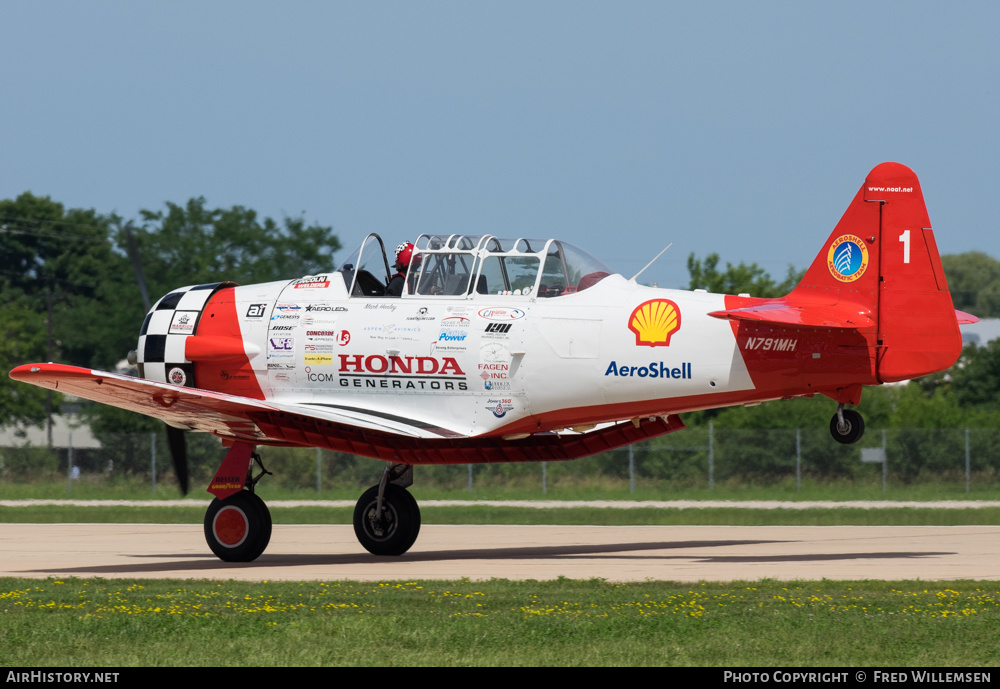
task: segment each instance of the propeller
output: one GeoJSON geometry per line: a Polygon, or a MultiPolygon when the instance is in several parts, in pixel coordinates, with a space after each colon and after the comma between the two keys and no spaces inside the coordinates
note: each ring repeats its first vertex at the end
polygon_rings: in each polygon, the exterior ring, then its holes
{"type": "Polygon", "coordinates": [[[180,486],[182,494],[186,495],[189,489],[188,462],[186,444],[185,431],[168,425],[166,425],[168,444],[173,464],[174,470],[180,486]]]}

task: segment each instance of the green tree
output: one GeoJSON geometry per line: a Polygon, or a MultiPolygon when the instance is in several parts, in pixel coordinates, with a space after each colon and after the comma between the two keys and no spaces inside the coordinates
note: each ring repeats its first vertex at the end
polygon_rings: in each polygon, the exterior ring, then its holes
{"type": "Polygon", "coordinates": [[[783,296],[789,293],[799,281],[803,273],[796,270],[790,265],[785,279],[780,283],[776,283],[765,270],[755,263],[748,265],[742,262],[735,266],[727,261],[725,271],[720,271],[718,267],[720,258],[718,253],[709,254],[703,261],[693,253],[689,255],[687,263],[690,276],[689,289],[704,289],[711,293],[732,294],[748,293],[752,296],[769,298],[783,296]]]}
{"type": "MultiPolygon", "coordinates": [[[[330,227],[307,225],[302,218],[285,218],[280,225],[270,218],[259,219],[255,211],[237,205],[229,209],[209,209],[203,196],[189,200],[185,206],[168,203],[165,211],[141,211],[142,227],[134,231],[143,272],[150,286],[149,296],[153,300],[177,287],[227,280],[247,284],[292,278],[307,274],[333,270],[333,254],[342,246],[330,227]]],[[[120,247],[126,247],[123,221],[118,217],[116,234],[120,247]]]]}
{"type": "Polygon", "coordinates": [[[955,308],[983,317],[1000,317],[1000,262],[982,252],[974,251],[960,254],[942,256],[942,263],[955,308]]]}
{"type": "MultiPolygon", "coordinates": [[[[50,317],[53,343],[52,359],[84,366],[108,367],[124,357],[128,341],[123,326],[129,317],[142,317],[141,311],[128,310],[129,303],[138,299],[138,293],[123,254],[116,251],[109,238],[110,220],[91,209],[65,209],[62,204],[25,192],[14,200],[0,200],[0,283],[5,303],[16,301],[44,318],[41,322],[33,321],[34,327],[46,328],[50,317]]],[[[49,358],[46,347],[30,354],[34,360],[49,358]]],[[[22,337],[35,341],[33,336],[23,333],[22,337]]]]}

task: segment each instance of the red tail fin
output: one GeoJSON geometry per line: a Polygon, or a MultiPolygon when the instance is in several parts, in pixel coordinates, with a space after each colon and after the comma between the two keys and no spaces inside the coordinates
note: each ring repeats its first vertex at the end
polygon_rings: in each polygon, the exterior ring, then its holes
{"type": "Polygon", "coordinates": [[[906,166],[888,161],[873,169],[799,285],[787,298],[789,303],[836,306],[838,311],[871,318],[877,343],[877,377],[882,382],[905,380],[949,368],[957,359],[961,350],[961,336],[917,176],[906,166]]]}

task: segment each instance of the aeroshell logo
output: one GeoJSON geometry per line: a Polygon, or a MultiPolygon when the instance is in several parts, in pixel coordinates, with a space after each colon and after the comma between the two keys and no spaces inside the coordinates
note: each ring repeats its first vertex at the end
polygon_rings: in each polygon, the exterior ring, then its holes
{"type": "Polygon", "coordinates": [[[508,321],[522,318],[526,315],[524,311],[516,308],[485,308],[478,311],[478,316],[486,320],[497,321],[508,321]]]}
{"type": "Polygon", "coordinates": [[[827,260],[828,269],[834,278],[842,282],[852,282],[863,276],[869,264],[869,256],[868,251],[863,240],[854,235],[846,234],[835,239],[829,248],[827,260]]]}

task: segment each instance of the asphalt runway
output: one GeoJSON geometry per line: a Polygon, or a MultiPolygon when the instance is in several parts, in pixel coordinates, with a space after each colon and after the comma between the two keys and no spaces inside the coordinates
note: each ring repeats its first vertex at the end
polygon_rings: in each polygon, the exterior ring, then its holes
{"type": "Polygon", "coordinates": [[[1000,526],[819,527],[781,526],[730,527],[710,526],[486,526],[424,525],[415,546],[402,557],[375,557],[359,546],[350,525],[275,525],[268,550],[255,562],[234,564],[215,559],[205,543],[201,525],[44,524],[4,524],[0,526],[0,576],[105,578],[122,579],[151,578],[270,580],[323,580],[510,579],[599,578],[615,581],[669,580],[686,582],[773,579],[1000,580],[1000,526]]]}

